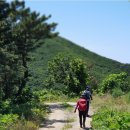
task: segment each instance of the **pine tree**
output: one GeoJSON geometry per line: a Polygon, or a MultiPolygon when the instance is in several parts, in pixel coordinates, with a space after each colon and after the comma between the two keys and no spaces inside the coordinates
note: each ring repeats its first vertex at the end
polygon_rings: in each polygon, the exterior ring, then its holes
{"type": "Polygon", "coordinates": [[[30,59],[29,54],[33,49],[35,49],[41,45],[46,38],[50,38],[56,35],[56,33],[52,33],[53,30],[55,29],[56,25],[55,23],[49,24],[46,22],[50,17],[51,16],[46,17],[45,15],[41,16],[40,15],[40,14],[34,11],[35,12],[30,12],[32,11],[28,8],[25,8],[25,4],[24,2],[14,1],[16,2],[12,2],[10,8],[11,9],[13,13],[11,14],[12,16],[13,32],[14,38],[18,41],[15,41],[15,43],[17,47],[17,54],[18,54],[24,68],[24,76],[19,82],[19,88],[18,95],[20,95],[22,91],[22,90],[26,85],[26,83],[28,79],[29,74],[28,73],[28,68],[27,64],[29,59],[30,59]]]}
{"type": "Polygon", "coordinates": [[[29,75],[28,68],[28,64],[27,64],[30,59],[30,57],[29,53],[33,50],[39,47],[43,44],[45,39],[47,38],[51,38],[57,35],[57,33],[53,33],[54,30],[56,26],[56,23],[48,24],[47,21],[50,17],[49,15],[48,17],[44,15],[42,16],[38,13],[34,11],[33,12],[28,8],[25,7],[25,2],[16,0],[17,1],[13,1],[10,3],[3,1],[0,2],[0,58],[1,56],[0,63],[0,88],[1,88],[0,92],[3,93],[3,98],[9,98],[11,95],[12,97],[15,95],[19,96],[21,95],[23,90],[26,86],[26,84],[28,80],[29,75]]]}
{"type": "Polygon", "coordinates": [[[15,46],[12,38],[11,25],[11,24],[8,19],[9,17],[10,10],[9,8],[9,4],[4,1],[1,1],[0,4],[0,58],[0,83],[1,95],[4,95],[0,98],[6,99],[10,97],[15,93],[18,88],[16,88],[17,77],[18,68],[20,68],[18,64],[18,56],[16,55],[14,50],[15,46]]]}

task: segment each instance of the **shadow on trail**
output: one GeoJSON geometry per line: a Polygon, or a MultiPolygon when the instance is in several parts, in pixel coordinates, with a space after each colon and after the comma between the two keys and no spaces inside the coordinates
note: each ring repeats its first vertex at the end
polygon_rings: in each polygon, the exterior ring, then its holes
{"type": "Polygon", "coordinates": [[[82,129],[85,130],[92,130],[91,126],[90,128],[88,127],[82,129]]]}
{"type": "MultiPolygon", "coordinates": [[[[45,120],[40,126],[40,128],[55,128],[54,124],[57,123],[63,123],[64,124],[68,122],[68,120],[61,119],[57,120],[59,119],[45,119],[45,120]]],[[[61,109],[59,110],[63,110],[64,108],[62,104],[52,104],[47,106],[49,106],[49,113],[53,113],[53,111],[61,109]]]]}
{"type": "Polygon", "coordinates": [[[69,122],[66,120],[59,120],[53,119],[51,120],[46,120],[45,123],[40,125],[40,128],[54,128],[56,127],[52,126],[53,124],[58,123],[64,123],[62,124],[69,122]]]}
{"type": "Polygon", "coordinates": [[[63,105],[61,104],[56,105],[58,104],[53,104],[49,105],[49,106],[51,110],[62,109],[60,110],[64,109],[63,105]]]}

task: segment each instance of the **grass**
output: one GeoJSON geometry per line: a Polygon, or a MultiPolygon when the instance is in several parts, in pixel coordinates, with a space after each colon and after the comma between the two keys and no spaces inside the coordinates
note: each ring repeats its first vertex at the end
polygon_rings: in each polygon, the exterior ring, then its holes
{"type": "Polygon", "coordinates": [[[70,123],[72,123],[76,120],[73,118],[71,118],[67,117],[66,123],[67,122],[62,129],[63,130],[67,130],[73,127],[74,126],[70,123]]]}
{"type": "Polygon", "coordinates": [[[129,112],[130,110],[130,104],[127,100],[126,98],[127,96],[126,95],[115,98],[114,98],[110,95],[106,94],[108,95],[100,96],[97,95],[93,96],[94,101],[93,99],[92,104],[92,105],[95,110],[96,110],[104,106],[114,108],[112,109],[116,109],[120,111],[124,111],[129,112]]]}
{"type": "Polygon", "coordinates": [[[65,102],[61,104],[66,111],[66,116],[67,120],[66,118],[66,123],[62,129],[63,130],[67,130],[73,127],[72,123],[76,120],[72,117],[70,117],[70,114],[72,116],[72,114],[71,114],[73,111],[73,106],[72,106],[69,104],[65,102]]]}
{"type": "Polygon", "coordinates": [[[67,121],[67,123],[71,123],[75,121],[75,119],[73,118],[68,118],[67,121]]]}
{"type": "Polygon", "coordinates": [[[63,130],[67,130],[71,128],[72,128],[72,124],[67,124],[69,123],[65,124],[63,128],[61,129],[63,130]]]}
{"type": "Polygon", "coordinates": [[[97,95],[93,96],[94,101],[93,99],[92,105],[95,110],[95,114],[93,115],[93,119],[91,123],[92,126],[94,130],[100,129],[101,130],[118,130],[116,129],[123,130],[129,130],[130,128],[130,103],[128,99],[129,99],[129,95],[125,95],[115,98],[110,95],[106,94],[108,95],[100,96],[97,95]]]}
{"type": "Polygon", "coordinates": [[[35,124],[33,122],[29,121],[24,122],[18,121],[17,123],[9,128],[9,130],[38,130],[39,127],[35,124]]]}
{"type": "Polygon", "coordinates": [[[73,110],[73,106],[72,106],[69,104],[65,102],[61,104],[65,109],[69,111],[69,112],[73,110]]]}

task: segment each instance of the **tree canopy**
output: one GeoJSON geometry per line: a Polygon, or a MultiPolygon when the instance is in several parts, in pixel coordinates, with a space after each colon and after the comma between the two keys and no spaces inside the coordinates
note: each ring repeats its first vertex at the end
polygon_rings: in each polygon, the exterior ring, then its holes
{"type": "Polygon", "coordinates": [[[67,54],[60,53],[51,61],[49,63],[48,67],[48,71],[49,77],[47,81],[50,84],[48,85],[49,87],[52,83],[53,87],[55,83],[57,83],[62,84],[59,89],[63,91],[64,93],[72,95],[79,95],[82,90],[84,90],[86,85],[89,81],[89,73],[87,68],[87,64],[82,60],[71,55],[67,54]]]}
{"type": "Polygon", "coordinates": [[[35,11],[31,11],[30,8],[25,7],[25,2],[16,0],[9,3],[5,1],[0,1],[0,58],[0,85],[1,99],[7,99],[10,97],[18,96],[22,94],[23,89],[26,87],[26,83],[28,79],[29,75],[28,68],[28,61],[30,60],[30,56],[29,53],[34,49],[35,49],[45,42],[43,41],[47,38],[51,38],[57,35],[57,33],[54,33],[55,27],[56,27],[56,23],[47,23],[47,20],[52,16],[48,15],[50,16],[41,15],[35,11]]]}

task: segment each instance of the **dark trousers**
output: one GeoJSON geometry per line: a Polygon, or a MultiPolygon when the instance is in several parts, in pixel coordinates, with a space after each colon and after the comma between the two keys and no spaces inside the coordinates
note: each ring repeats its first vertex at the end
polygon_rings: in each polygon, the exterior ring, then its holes
{"type": "Polygon", "coordinates": [[[88,116],[89,107],[90,101],[87,101],[87,111],[86,112],[88,116]]]}
{"type": "Polygon", "coordinates": [[[80,126],[81,128],[83,124],[83,127],[85,127],[86,115],[86,111],[80,111],[79,109],[79,120],[80,126]]]}

